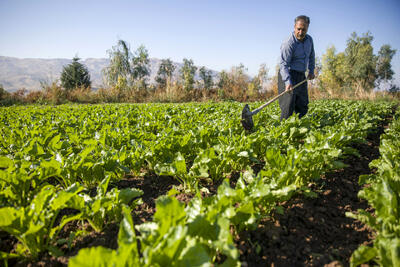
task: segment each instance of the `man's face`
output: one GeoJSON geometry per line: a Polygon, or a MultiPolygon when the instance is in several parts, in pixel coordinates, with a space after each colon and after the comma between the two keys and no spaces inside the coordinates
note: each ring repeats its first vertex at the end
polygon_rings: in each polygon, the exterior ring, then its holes
{"type": "Polygon", "coordinates": [[[299,20],[295,23],[294,30],[295,36],[298,40],[302,41],[305,37],[308,29],[308,25],[303,20],[299,20]]]}

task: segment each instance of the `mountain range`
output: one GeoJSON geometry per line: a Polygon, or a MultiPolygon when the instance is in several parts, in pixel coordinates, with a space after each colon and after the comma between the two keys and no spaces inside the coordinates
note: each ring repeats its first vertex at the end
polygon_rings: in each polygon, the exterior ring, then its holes
{"type": "MultiPolygon", "coordinates": [[[[12,92],[23,88],[29,90],[29,91],[41,89],[41,83],[49,84],[55,81],[58,81],[64,66],[69,65],[72,61],[72,59],[59,58],[51,59],[23,58],[0,56],[0,83],[7,91],[12,92]]],[[[88,58],[80,61],[80,63],[84,64],[89,70],[93,88],[99,88],[104,86],[102,71],[109,63],[109,59],[105,58],[88,58]]],[[[150,75],[149,76],[149,82],[153,83],[157,74],[161,60],[156,58],[151,58],[149,64],[150,75]]],[[[175,80],[179,75],[179,71],[183,64],[174,62],[176,68],[173,75],[175,80]]],[[[218,72],[211,70],[214,78],[218,73],[218,72]]]]}

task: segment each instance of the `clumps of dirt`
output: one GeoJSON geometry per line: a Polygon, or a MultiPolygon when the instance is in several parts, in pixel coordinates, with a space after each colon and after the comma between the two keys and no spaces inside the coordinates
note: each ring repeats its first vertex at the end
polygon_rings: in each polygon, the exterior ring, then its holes
{"type": "Polygon", "coordinates": [[[4,231],[0,231],[0,241],[1,239],[0,246],[0,251],[5,252],[10,252],[15,246],[18,241],[15,237],[4,231]]]}

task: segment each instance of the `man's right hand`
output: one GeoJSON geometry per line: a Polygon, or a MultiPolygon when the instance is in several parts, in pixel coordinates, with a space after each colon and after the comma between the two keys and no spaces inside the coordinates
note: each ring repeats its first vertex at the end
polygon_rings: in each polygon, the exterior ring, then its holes
{"type": "Polygon", "coordinates": [[[286,86],[286,91],[289,91],[293,89],[293,85],[289,84],[287,85],[286,86]]]}

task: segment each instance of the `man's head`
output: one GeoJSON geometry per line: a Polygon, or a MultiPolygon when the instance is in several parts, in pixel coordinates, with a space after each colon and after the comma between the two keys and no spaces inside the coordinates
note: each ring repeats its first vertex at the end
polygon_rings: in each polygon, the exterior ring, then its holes
{"type": "Polygon", "coordinates": [[[296,38],[301,41],[305,38],[310,22],[310,21],[309,17],[302,15],[295,18],[294,33],[296,38]]]}

